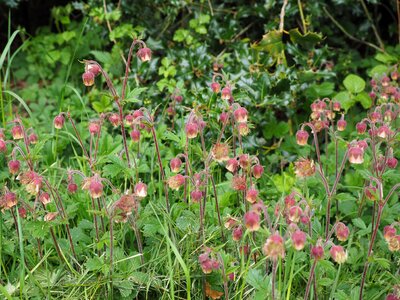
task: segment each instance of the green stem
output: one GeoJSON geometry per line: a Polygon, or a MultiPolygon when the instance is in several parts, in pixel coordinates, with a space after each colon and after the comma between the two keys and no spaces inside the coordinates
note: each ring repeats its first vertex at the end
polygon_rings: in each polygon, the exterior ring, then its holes
{"type": "Polygon", "coordinates": [[[21,222],[18,210],[16,207],[17,222],[18,226],[18,230],[20,257],[20,297],[22,300],[22,294],[24,289],[25,275],[25,262],[24,251],[23,242],[22,229],[21,222]]]}
{"type": "Polygon", "coordinates": [[[287,292],[286,296],[286,300],[290,300],[291,290],[293,278],[294,269],[295,261],[296,251],[293,251],[292,260],[291,264],[290,275],[289,279],[287,292]]]}
{"type": "Polygon", "coordinates": [[[333,299],[334,293],[336,289],[339,278],[340,272],[341,272],[341,268],[342,264],[339,264],[339,266],[336,276],[331,292],[329,299],[333,299]]]}
{"type": "Polygon", "coordinates": [[[306,34],[307,32],[306,22],[304,16],[301,0],[296,1],[298,2],[299,11],[303,27],[303,33],[306,34]]]}

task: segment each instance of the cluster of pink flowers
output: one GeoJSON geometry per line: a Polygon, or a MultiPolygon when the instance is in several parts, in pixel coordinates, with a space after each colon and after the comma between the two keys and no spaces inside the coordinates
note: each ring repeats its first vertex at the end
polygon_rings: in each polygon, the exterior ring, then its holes
{"type": "Polygon", "coordinates": [[[396,233],[398,232],[397,231],[394,225],[398,224],[398,223],[387,226],[385,226],[384,229],[383,234],[384,232],[384,239],[386,240],[388,247],[391,252],[395,252],[400,251],[400,235],[396,233]]]}
{"type": "Polygon", "coordinates": [[[213,256],[212,252],[210,248],[206,248],[203,253],[199,255],[198,260],[200,264],[202,270],[204,274],[210,274],[213,270],[217,270],[220,268],[220,264],[218,260],[215,258],[213,258],[213,256]]]}

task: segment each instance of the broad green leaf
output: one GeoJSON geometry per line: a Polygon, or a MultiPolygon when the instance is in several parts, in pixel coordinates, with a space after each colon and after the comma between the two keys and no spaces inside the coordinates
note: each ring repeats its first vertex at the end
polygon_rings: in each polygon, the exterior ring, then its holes
{"type": "Polygon", "coordinates": [[[370,108],[372,104],[372,100],[369,95],[365,92],[361,92],[360,94],[356,95],[354,99],[361,103],[362,107],[366,109],[370,108]]]}
{"type": "Polygon", "coordinates": [[[400,59],[390,54],[386,53],[378,53],[377,55],[376,53],[375,59],[381,62],[386,64],[390,64],[397,63],[399,60],[400,59]]]}
{"type": "Polygon", "coordinates": [[[344,79],[343,83],[347,90],[352,93],[358,93],[362,92],[365,88],[366,83],[365,82],[362,78],[358,76],[353,74],[350,74],[344,79]]]}
{"type": "Polygon", "coordinates": [[[356,101],[350,95],[347,91],[342,91],[344,92],[340,92],[333,97],[333,99],[340,102],[343,109],[347,110],[354,105],[356,101]]]}
{"type": "Polygon", "coordinates": [[[380,76],[384,74],[388,73],[389,68],[388,67],[388,66],[380,64],[371,69],[368,73],[368,75],[372,77],[376,76],[380,76]]]}
{"type": "Polygon", "coordinates": [[[364,221],[360,218],[356,218],[352,220],[353,224],[357,227],[361,229],[366,229],[367,227],[364,221]]]}

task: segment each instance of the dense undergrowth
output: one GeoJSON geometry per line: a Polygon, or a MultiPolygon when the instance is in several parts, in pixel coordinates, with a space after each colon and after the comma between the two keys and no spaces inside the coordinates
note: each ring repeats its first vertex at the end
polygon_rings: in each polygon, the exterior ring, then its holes
{"type": "MultiPolygon", "coordinates": [[[[1,78],[0,181],[0,296],[9,299],[221,299],[400,299],[400,205],[398,199],[400,176],[398,169],[400,112],[399,68],[400,48],[380,35],[364,1],[348,10],[339,5],[337,12],[322,4],[303,5],[300,1],[255,3],[251,10],[245,3],[188,3],[156,1],[159,6],[154,14],[154,3],[143,4],[141,14],[122,0],[119,4],[91,1],[86,4],[76,2],[51,10],[56,33],[46,26],[31,37],[21,28],[11,33],[0,57],[1,78]],[[368,21],[355,36],[336,18],[343,12],[358,17],[362,11],[368,21]],[[361,49],[338,49],[349,41],[365,46],[361,49]],[[264,35],[258,35],[256,20],[265,20],[264,35]],[[330,36],[338,30],[346,34],[340,38],[330,36]],[[18,36],[22,39],[21,47],[14,47],[18,36]],[[324,10],[324,18],[315,16],[324,10]]],[[[387,36],[397,38],[390,22],[387,36]]]]}

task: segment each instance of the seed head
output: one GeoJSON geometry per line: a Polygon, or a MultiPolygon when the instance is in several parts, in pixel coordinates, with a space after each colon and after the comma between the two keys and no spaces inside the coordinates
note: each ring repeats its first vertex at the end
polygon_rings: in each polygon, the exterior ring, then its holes
{"type": "Polygon", "coordinates": [[[230,160],[229,159],[229,153],[230,149],[228,144],[224,143],[217,143],[215,144],[214,144],[211,150],[211,154],[213,159],[218,162],[222,162],[230,160]]]}
{"type": "Polygon", "coordinates": [[[315,174],[315,165],[313,160],[302,158],[301,158],[296,162],[295,163],[295,174],[299,177],[309,177],[315,174]]]}
{"type": "Polygon", "coordinates": [[[246,178],[244,176],[236,175],[232,177],[232,188],[237,191],[245,191],[247,187],[246,180],[246,178]]]}

